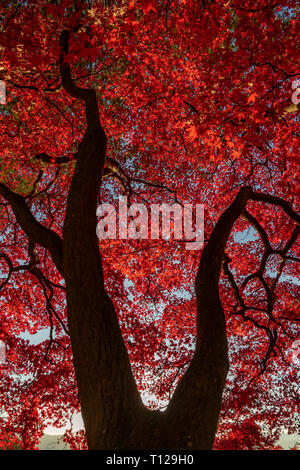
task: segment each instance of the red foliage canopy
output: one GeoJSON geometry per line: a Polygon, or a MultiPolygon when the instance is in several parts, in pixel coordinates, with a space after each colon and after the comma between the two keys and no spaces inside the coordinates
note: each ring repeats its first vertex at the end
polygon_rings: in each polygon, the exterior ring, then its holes
{"type": "MultiPolygon", "coordinates": [[[[20,194],[38,221],[61,236],[69,186],[72,179],[77,149],[85,130],[86,122],[82,103],[68,95],[62,87],[59,70],[60,34],[64,28],[72,31],[67,58],[75,84],[96,89],[102,124],[108,137],[107,169],[114,163],[119,171],[107,171],[98,200],[114,203],[120,194],[127,193],[133,202],[154,203],[203,203],[205,207],[205,242],[219,218],[242,186],[282,198],[297,210],[299,185],[297,181],[298,103],[296,58],[298,53],[294,2],[263,0],[198,1],[194,0],[78,1],[73,0],[22,2],[15,3],[5,0],[0,8],[1,46],[0,78],[6,82],[7,103],[0,105],[0,212],[0,286],[1,290],[0,337],[6,345],[6,360],[0,367],[0,436],[20,436],[23,448],[34,448],[46,425],[65,426],[79,408],[67,323],[64,281],[47,250],[32,243],[20,226],[10,191],[20,194]]],[[[297,363],[293,361],[292,346],[297,337],[297,284],[296,274],[298,225],[278,206],[253,200],[236,224],[227,244],[220,286],[221,297],[226,316],[231,366],[227,382],[215,448],[272,448],[283,428],[294,433],[297,427],[297,363]]],[[[196,333],[194,291],[194,282],[201,251],[188,251],[180,240],[106,240],[101,242],[106,288],[114,302],[138,386],[152,408],[165,404],[192,357],[196,333]]],[[[83,445],[83,435],[67,436],[74,446],[83,445]]]]}

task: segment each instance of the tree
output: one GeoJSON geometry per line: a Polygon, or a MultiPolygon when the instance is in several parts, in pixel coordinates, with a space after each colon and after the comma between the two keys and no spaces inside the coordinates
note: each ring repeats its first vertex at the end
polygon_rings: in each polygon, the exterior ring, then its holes
{"type": "Polygon", "coordinates": [[[89,449],[210,449],[213,445],[227,377],[218,445],[240,441],[239,432],[253,433],[245,446],[258,448],[258,436],[268,432],[267,445],[271,448],[283,426],[293,431],[297,392],[295,384],[297,369],[289,355],[297,334],[297,317],[295,269],[300,218],[296,211],[299,188],[296,181],[298,128],[295,113],[297,109],[296,71],[295,10],[291,1],[276,3],[259,0],[248,6],[238,0],[225,3],[184,1],[79,2],[64,1],[22,3],[2,2],[2,72],[7,88],[7,102],[1,108],[1,260],[2,292],[1,334],[7,348],[7,360],[2,366],[2,425],[6,433],[21,435],[23,448],[33,448],[47,422],[61,426],[80,406],[89,449]],[[202,251],[187,251],[180,240],[104,240],[99,243],[96,233],[96,211],[99,201],[115,202],[119,194],[126,194],[131,202],[205,202],[205,242],[202,251]],[[22,334],[26,331],[33,335],[44,330],[49,336],[35,344],[22,334]],[[145,408],[140,393],[150,388],[153,402],[145,408]],[[154,398],[170,402],[164,413],[155,408],[154,398]],[[232,364],[228,378],[228,353],[232,364]],[[245,244],[241,238],[250,228],[245,244]],[[278,381],[284,377],[285,390],[278,381]]]}

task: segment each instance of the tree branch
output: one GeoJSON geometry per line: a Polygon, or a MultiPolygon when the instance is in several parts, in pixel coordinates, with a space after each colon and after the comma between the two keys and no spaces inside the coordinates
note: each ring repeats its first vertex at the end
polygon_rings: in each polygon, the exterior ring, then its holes
{"type": "Polygon", "coordinates": [[[91,89],[87,89],[81,88],[76,85],[72,79],[71,74],[70,65],[66,62],[65,57],[69,51],[69,43],[70,33],[67,29],[61,32],[60,40],[61,52],[59,61],[61,78],[62,78],[62,83],[65,90],[71,97],[85,101],[86,116],[87,120],[87,124],[89,131],[93,130],[94,126],[99,127],[100,123],[99,111],[98,110],[97,99],[95,90],[91,89]]]}
{"type": "Polygon", "coordinates": [[[53,157],[43,152],[35,155],[35,159],[40,160],[45,163],[54,164],[63,164],[68,163],[72,161],[75,161],[78,157],[78,153],[67,155],[60,157],[53,157]]]}
{"type": "MultiPolygon", "coordinates": [[[[201,422],[209,423],[210,430],[209,435],[214,436],[222,400],[222,395],[228,369],[228,351],[225,318],[219,294],[219,283],[220,271],[225,260],[225,267],[235,294],[236,300],[240,302],[243,310],[245,305],[228,267],[228,259],[225,255],[226,244],[234,224],[244,211],[249,200],[260,201],[280,206],[295,222],[299,221],[299,215],[294,211],[289,203],[280,198],[263,193],[254,192],[251,187],[242,187],[232,203],[219,218],[203,250],[196,278],[195,286],[197,306],[197,340],[194,356],[187,371],[179,383],[175,391],[166,413],[169,418],[168,426],[174,426],[179,421],[183,432],[188,434],[192,424],[197,429],[201,429],[201,422]],[[206,398],[214,396],[213,402],[206,398]],[[197,416],[193,413],[197,408],[197,416]]],[[[244,319],[253,322],[257,327],[265,330],[269,339],[269,347],[263,362],[263,370],[274,348],[277,336],[276,332],[258,323],[243,312],[244,319]]],[[[211,448],[212,442],[200,431],[190,437],[190,447],[197,448],[211,448]]],[[[264,238],[264,233],[258,228],[264,238]]]]}
{"type": "Polygon", "coordinates": [[[10,190],[7,186],[0,182],[0,193],[10,204],[17,221],[26,235],[34,242],[47,249],[50,253],[51,257],[59,272],[63,277],[63,258],[62,241],[58,234],[39,223],[34,217],[22,196],[10,190]]]}

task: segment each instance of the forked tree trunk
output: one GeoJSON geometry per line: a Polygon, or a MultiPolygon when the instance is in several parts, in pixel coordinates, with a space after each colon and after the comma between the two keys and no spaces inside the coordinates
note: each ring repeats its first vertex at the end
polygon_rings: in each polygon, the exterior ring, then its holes
{"type": "Polygon", "coordinates": [[[213,444],[228,367],[227,344],[224,314],[218,291],[219,277],[223,259],[225,245],[233,224],[245,207],[249,193],[248,189],[241,190],[233,203],[220,218],[203,251],[196,279],[197,321],[197,342],[194,356],[188,369],[178,386],[165,412],[151,411],[143,406],[132,374],[128,356],[113,305],[104,288],[101,261],[96,233],[96,206],[105,148],[105,137],[100,131],[89,134],[87,146],[83,140],[69,194],[65,221],[63,247],[64,269],[67,291],[68,318],[82,413],[87,435],[89,449],[210,449],[213,444]]]}
{"type": "Polygon", "coordinates": [[[78,158],[68,197],[63,236],[63,270],[66,283],[68,319],[81,407],[89,449],[210,449],[213,444],[221,403],[223,389],[228,369],[227,342],[224,315],[219,296],[218,285],[226,241],[234,222],[245,206],[247,199],[240,195],[220,219],[203,251],[196,282],[197,314],[197,342],[195,354],[189,368],[180,382],[165,412],[151,411],[144,407],[134,381],[128,356],[113,305],[104,288],[101,260],[96,232],[96,207],[106,153],[106,137],[100,123],[95,91],[78,88],[72,81],[69,65],[64,63],[64,56],[68,51],[69,32],[64,31],[61,36],[62,55],[60,63],[63,86],[70,95],[84,101],[87,120],[87,130],[77,154],[78,158]]]}
{"type": "Polygon", "coordinates": [[[69,193],[62,240],[56,233],[40,224],[33,216],[24,198],[0,183],[0,193],[10,204],[17,220],[32,244],[36,243],[48,250],[54,263],[66,282],[68,320],[81,407],[89,448],[113,450],[128,449],[175,450],[212,449],[228,367],[227,341],[224,314],[219,295],[219,279],[226,243],[234,223],[243,212],[249,199],[278,205],[299,225],[300,219],[289,203],[275,196],[254,192],[248,187],[241,189],[233,202],[220,217],[203,250],[196,278],[195,289],[197,304],[197,337],[195,354],[187,371],[179,383],[166,411],[150,411],[144,407],[134,381],[128,356],[112,301],[105,291],[101,260],[96,232],[96,205],[106,154],[106,136],[101,126],[95,91],[78,88],[73,82],[69,66],[63,60],[68,51],[69,31],[63,31],[60,40],[61,47],[60,70],[64,89],[73,98],[82,100],[85,106],[87,130],[76,154],[77,161],[69,193]]]}

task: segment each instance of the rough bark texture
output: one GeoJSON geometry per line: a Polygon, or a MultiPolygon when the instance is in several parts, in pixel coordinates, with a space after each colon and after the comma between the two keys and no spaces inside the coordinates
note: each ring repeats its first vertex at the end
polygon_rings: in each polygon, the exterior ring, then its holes
{"type": "Polygon", "coordinates": [[[60,67],[63,86],[66,92],[74,98],[82,100],[85,106],[87,125],[86,133],[76,154],[76,166],[69,193],[62,241],[59,236],[37,222],[26,204],[25,199],[9,190],[5,185],[0,184],[0,193],[10,203],[19,224],[32,242],[39,244],[49,250],[53,261],[66,281],[68,320],[82,413],[86,431],[89,449],[182,449],[212,449],[228,367],[226,328],[223,310],[219,296],[219,277],[223,262],[226,243],[234,223],[244,210],[249,199],[279,205],[291,217],[299,223],[299,219],[288,203],[274,196],[252,192],[251,188],[241,188],[233,202],[221,216],[203,250],[195,285],[197,305],[197,340],[195,354],[187,371],[178,386],[165,412],[151,411],[144,407],[134,381],[128,356],[112,301],[105,291],[101,261],[96,233],[96,205],[106,155],[106,137],[101,125],[95,91],[78,88],[72,81],[70,68],[63,60],[68,51],[69,31],[63,31],[61,38],[61,50],[60,67]]]}
{"type": "MultiPolygon", "coordinates": [[[[206,449],[212,446],[220,408],[223,388],[228,368],[226,335],[224,316],[218,293],[218,281],[226,238],[216,251],[214,239],[205,249],[197,278],[196,292],[198,304],[198,340],[196,353],[188,370],[178,387],[166,412],[150,411],[143,406],[132,374],[128,356],[113,305],[105,291],[98,242],[95,231],[97,198],[105,161],[106,137],[100,123],[95,91],[79,89],[73,84],[69,67],[64,62],[64,56],[68,51],[68,31],[63,31],[61,38],[62,56],[60,61],[63,86],[70,95],[84,101],[87,119],[87,130],[79,148],[75,170],[68,198],[63,237],[63,265],[67,291],[68,319],[83,417],[90,449],[206,449]]],[[[231,216],[228,234],[234,221],[231,216]]]]}

